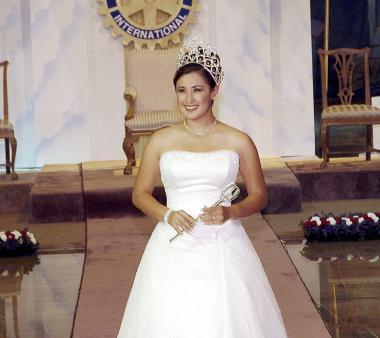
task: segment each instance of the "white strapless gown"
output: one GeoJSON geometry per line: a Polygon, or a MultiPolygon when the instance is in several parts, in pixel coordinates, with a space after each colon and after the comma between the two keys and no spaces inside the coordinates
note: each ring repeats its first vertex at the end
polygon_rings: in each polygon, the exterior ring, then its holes
{"type": "MultiPolygon", "coordinates": [[[[197,225],[191,233],[186,233],[169,244],[169,239],[177,233],[169,224],[161,222],[157,224],[150,238],[140,263],[128,301],[118,335],[119,338],[251,338],[255,337],[276,338],[286,337],[286,332],[278,306],[267,278],[260,261],[244,229],[238,220],[229,220],[223,224],[214,226],[197,225]]],[[[236,152],[228,150],[198,153],[183,151],[169,151],[164,153],[160,160],[161,175],[167,196],[167,206],[174,210],[183,209],[194,217],[198,216],[204,206],[209,206],[219,199],[221,191],[228,183],[235,182],[239,167],[239,157],[236,152]]]]}

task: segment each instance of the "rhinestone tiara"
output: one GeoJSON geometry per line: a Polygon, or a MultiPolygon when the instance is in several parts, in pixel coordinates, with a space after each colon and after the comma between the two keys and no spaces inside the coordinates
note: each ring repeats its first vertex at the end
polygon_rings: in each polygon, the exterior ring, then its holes
{"type": "Polygon", "coordinates": [[[187,41],[184,45],[180,50],[177,59],[177,69],[188,64],[198,64],[208,71],[218,86],[220,84],[224,75],[223,69],[222,69],[219,57],[216,52],[216,48],[205,43],[200,35],[195,35],[187,41]]]}

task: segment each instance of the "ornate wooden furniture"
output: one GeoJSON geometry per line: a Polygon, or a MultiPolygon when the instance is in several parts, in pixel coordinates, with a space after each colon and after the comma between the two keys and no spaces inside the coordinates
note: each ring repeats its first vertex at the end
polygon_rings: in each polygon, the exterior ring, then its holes
{"type": "Polygon", "coordinates": [[[10,63],[6,60],[1,62],[0,63],[0,68],[2,68],[2,73],[3,79],[2,83],[3,89],[3,116],[0,120],[0,138],[3,138],[5,141],[5,159],[6,173],[10,175],[10,166],[12,170],[11,176],[12,180],[18,179],[14,169],[16,154],[17,147],[17,143],[16,139],[14,135],[14,130],[12,125],[8,119],[8,98],[7,75],[7,68],[10,63]],[[10,162],[9,144],[11,145],[12,153],[12,158],[10,162]]]}
{"type": "Polygon", "coordinates": [[[325,168],[329,159],[329,126],[359,125],[366,125],[366,144],[365,149],[367,161],[371,159],[371,151],[380,151],[373,148],[373,124],[380,124],[380,109],[371,105],[371,101],[369,71],[369,48],[356,49],[344,48],[329,50],[318,49],[318,52],[321,66],[322,96],[322,104],[323,108],[321,118],[321,141],[323,160],[321,164],[321,168],[325,168]],[[329,105],[328,100],[328,83],[327,79],[328,73],[328,60],[329,56],[333,58],[334,66],[339,85],[338,96],[341,104],[329,105]],[[363,103],[353,103],[352,100],[355,94],[353,90],[353,78],[354,72],[362,72],[364,80],[364,91],[365,99],[363,103]]]}
{"type": "Polygon", "coordinates": [[[124,98],[127,103],[127,112],[125,116],[125,137],[123,143],[123,149],[127,157],[128,161],[123,173],[128,175],[132,173],[132,167],[136,165],[135,150],[135,145],[140,135],[148,135],[161,128],[172,125],[183,119],[182,114],[176,109],[176,100],[174,87],[172,81],[176,68],[176,59],[178,52],[178,48],[171,48],[167,49],[159,50],[133,49],[125,49],[125,66],[126,88],[124,94],[124,98]]]}

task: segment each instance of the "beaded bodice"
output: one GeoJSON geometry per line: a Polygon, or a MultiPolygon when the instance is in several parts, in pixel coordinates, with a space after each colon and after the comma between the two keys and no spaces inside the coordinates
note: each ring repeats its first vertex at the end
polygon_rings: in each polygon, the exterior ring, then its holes
{"type": "Polygon", "coordinates": [[[161,178],[164,185],[167,197],[167,206],[174,210],[184,210],[194,217],[199,215],[202,208],[206,206],[210,206],[219,199],[222,189],[230,183],[235,182],[239,168],[239,157],[238,153],[232,150],[221,150],[206,152],[193,152],[178,150],[163,152],[160,161],[161,178]]]}

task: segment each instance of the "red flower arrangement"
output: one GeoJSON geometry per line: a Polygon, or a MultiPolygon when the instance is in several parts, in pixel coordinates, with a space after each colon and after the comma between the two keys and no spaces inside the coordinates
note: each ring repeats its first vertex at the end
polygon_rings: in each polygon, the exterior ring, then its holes
{"type": "Polygon", "coordinates": [[[0,231],[0,256],[12,256],[25,255],[32,254],[38,249],[39,245],[33,233],[29,232],[27,228],[22,229],[24,230],[4,231],[0,231]]]}
{"type": "Polygon", "coordinates": [[[380,212],[369,212],[367,213],[360,213],[339,216],[335,216],[331,214],[322,216],[316,215],[310,217],[305,221],[301,222],[305,237],[309,241],[329,241],[352,240],[357,240],[380,239],[380,212]]]}

